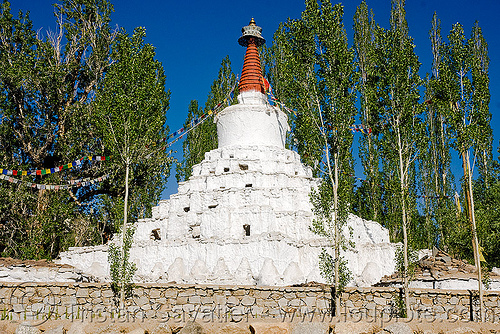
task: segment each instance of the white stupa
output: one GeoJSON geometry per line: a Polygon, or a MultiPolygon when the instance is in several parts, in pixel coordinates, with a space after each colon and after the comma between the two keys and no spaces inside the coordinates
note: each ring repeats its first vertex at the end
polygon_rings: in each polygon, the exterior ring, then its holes
{"type": "MultiPolygon", "coordinates": [[[[264,90],[259,55],[257,47],[265,42],[261,35],[261,30],[253,20],[244,28],[239,43],[247,48],[239,89],[238,104],[227,107],[216,116],[219,147],[205,154],[205,159],[193,168],[192,175],[188,181],[179,183],[178,193],[163,201],[153,208],[152,217],[137,221],[130,259],[137,264],[136,282],[166,282],[211,284],[268,285],[277,286],[305,283],[310,281],[325,282],[319,272],[319,254],[328,242],[309,231],[313,218],[309,194],[320,180],[313,178],[310,169],[301,163],[299,155],[293,151],[285,149],[286,134],[289,129],[286,115],[278,108],[269,104],[264,90]]],[[[390,243],[387,230],[377,223],[350,215],[348,225],[352,228],[355,248],[344,253],[355,279],[350,285],[368,286],[378,281],[383,275],[393,274],[395,266],[395,245],[390,243]]],[[[68,264],[109,281],[109,266],[107,262],[107,245],[102,246],[73,248],[61,254],[59,262],[68,264]]]]}

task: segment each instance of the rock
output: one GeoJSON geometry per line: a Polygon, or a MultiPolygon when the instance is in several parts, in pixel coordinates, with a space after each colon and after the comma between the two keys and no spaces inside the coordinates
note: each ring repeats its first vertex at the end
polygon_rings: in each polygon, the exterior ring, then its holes
{"type": "Polygon", "coordinates": [[[124,333],[122,332],[126,329],[120,328],[118,324],[112,323],[104,327],[101,325],[98,326],[98,329],[94,327],[95,328],[91,328],[95,324],[89,324],[86,328],[85,333],[102,334],[117,334],[124,333]]]}
{"type": "Polygon", "coordinates": [[[21,323],[17,328],[15,332],[15,334],[40,334],[41,332],[40,330],[33,326],[28,322],[23,322],[25,323],[21,323]]]}
{"type": "Polygon", "coordinates": [[[42,333],[47,334],[64,334],[65,332],[64,328],[62,325],[54,328],[48,329],[42,333]]]}
{"type": "Polygon", "coordinates": [[[150,272],[152,282],[153,281],[157,281],[161,278],[164,279],[168,278],[163,276],[168,276],[161,262],[156,262],[150,272]]]}
{"type": "Polygon", "coordinates": [[[304,322],[305,323],[299,323],[292,327],[291,334],[328,334],[330,328],[329,324],[320,322],[312,322],[308,323],[304,322]]]}
{"type": "Polygon", "coordinates": [[[476,334],[481,333],[469,327],[459,327],[452,330],[445,332],[445,334],[476,334]]]}
{"type": "Polygon", "coordinates": [[[451,260],[452,260],[450,256],[445,255],[441,257],[441,261],[445,263],[446,264],[451,264],[451,260]]]}
{"type": "Polygon", "coordinates": [[[93,262],[89,268],[88,271],[91,275],[98,277],[104,277],[109,276],[109,274],[105,268],[104,267],[104,266],[97,262],[93,262]]]}
{"type": "Polygon", "coordinates": [[[129,334],[144,334],[146,333],[144,329],[142,328],[137,328],[129,332],[127,333],[129,334]]]}
{"type": "Polygon", "coordinates": [[[204,261],[198,259],[194,264],[191,270],[190,275],[196,282],[202,282],[206,281],[210,273],[204,261]]]}
{"type": "Polygon", "coordinates": [[[255,304],[256,299],[254,297],[248,296],[244,296],[242,300],[241,301],[241,305],[248,307],[249,307],[255,304]]]}
{"type": "Polygon", "coordinates": [[[229,324],[219,329],[216,333],[219,334],[249,334],[251,333],[249,329],[243,328],[235,324],[229,324]]]}
{"type": "Polygon", "coordinates": [[[167,323],[164,323],[160,324],[152,330],[151,331],[147,331],[151,334],[172,334],[172,330],[168,324],[167,323]]]}
{"type": "Polygon", "coordinates": [[[315,266],[310,272],[307,277],[307,282],[322,282],[323,280],[319,268],[319,266],[315,266]]]}
{"type": "Polygon", "coordinates": [[[0,321],[0,333],[15,333],[15,331],[18,326],[18,324],[14,322],[6,321],[0,321]]]}
{"type": "Polygon", "coordinates": [[[214,268],[211,276],[210,279],[216,281],[229,281],[234,278],[233,277],[227,266],[226,262],[225,262],[224,258],[220,257],[217,262],[214,268]]]}
{"type": "Polygon", "coordinates": [[[84,323],[78,321],[73,323],[72,324],[68,330],[66,334],[86,334],[84,330],[84,323]]]}
{"type": "Polygon", "coordinates": [[[64,281],[62,282],[70,281],[77,282],[80,278],[82,276],[74,272],[65,272],[60,274],[59,273],[58,281],[64,281]]]}
{"type": "Polygon", "coordinates": [[[196,322],[190,321],[186,323],[186,324],[181,330],[181,331],[177,333],[182,334],[205,334],[205,331],[204,331],[202,326],[196,322]]]}
{"type": "Polygon", "coordinates": [[[249,325],[249,329],[251,333],[262,334],[288,334],[288,329],[278,325],[266,323],[262,323],[264,324],[255,324],[249,325]]]}
{"type": "Polygon", "coordinates": [[[394,323],[385,327],[382,333],[399,334],[413,334],[413,330],[406,324],[402,323],[394,323]]]}
{"type": "Polygon", "coordinates": [[[375,333],[378,327],[374,324],[363,322],[351,322],[347,321],[349,322],[344,322],[336,323],[335,326],[335,334],[352,334],[371,333],[375,333]]]}

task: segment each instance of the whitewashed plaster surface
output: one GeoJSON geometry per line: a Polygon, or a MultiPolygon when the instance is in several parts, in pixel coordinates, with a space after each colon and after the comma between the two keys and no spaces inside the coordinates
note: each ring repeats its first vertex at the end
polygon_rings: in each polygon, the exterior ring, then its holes
{"type": "MultiPolygon", "coordinates": [[[[130,257],[137,265],[136,282],[156,282],[285,285],[297,284],[311,281],[324,282],[319,273],[318,258],[322,248],[328,246],[328,242],[309,231],[313,217],[309,195],[311,188],[316,187],[318,180],[312,177],[311,170],[302,164],[297,153],[283,148],[288,127],[286,115],[278,108],[270,106],[260,92],[243,92],[238,98],[240,103],[224,109],[216,118],[219,142],[219,148],[206,153],[203,161],[194,167],[189,181],[179,183],[178,192],[154,207],[151,218],[138,220],[130,257]]],[[[355,278],[351,285],[368,286],[379,281],[381,277],[395,272],[395,245],[389,242],[388,232],[377,223],[350,215],[348,223],[353,233],[354,248],[343,253],[355,278]]],[[[106,245],[97,247],[73,248],[60,255],[60,262],[69,264],[104,279],[109,280],[106,245]]]]}

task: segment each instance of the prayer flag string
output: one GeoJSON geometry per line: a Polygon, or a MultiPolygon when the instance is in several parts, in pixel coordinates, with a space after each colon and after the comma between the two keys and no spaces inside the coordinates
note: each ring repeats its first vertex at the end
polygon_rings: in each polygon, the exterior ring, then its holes
{"type": "MultiPolygon", "coordinates": [[[[434,199],[443,198],[450,198],[450,196],[445,196],[447,195],[442,196],[438,196],[420,195],[415,196],[418,198],[436,198],[434,199]]],[[[361,178],[355,176],[342,171],[342,173],[353,178],[358,180],[362,182],[366,182],[368,181],[361,178]]]]}
{"type": "Polygon", "coordinates": [[[272,92],[272,89],[270,89],[267,93],[267,94],[273,103],[279,107],[281,109],[283,109],[289,113],[289,114],[292,113],[295,115],[297,115],[296,111],[290,108],[289,108],[283,103],[276,99],[272,92]]]}
{"type": "MultiPolygon", "coordinates": [[[[287,107],[284,103],[280,102],[273,94],[272,92],[272,88],[268,82],[263,76],[262,79],[262,83],[265,88],[266,91],[268,96],[274,104],[278,106],[279,108],[283,109],[289,113],[294,113],[292,114],[297,115],[296,111],[292,109],[287,107]]],[[[372,129],[362,124],[356,125],[358,124],[354,124],[349,127],[352,132],[360,132],[364,134],[370,134],[372,133],[372,129]]],[[[332,129],[331,125],[327,124],[328,129],[332,129]]]]}
{"type": "MultiPolygon", "coordinates": [[[[451,198],[451,197],[446,195],[440,196],[421,195],[420,195],[415,196],[418,198],[433,198],[437,199],[442,198],[451,198]]],[[[351,174],[341,171],[344,174],[351,177],[352,178],[356,179],[362,182],[366,182],[368,181],[361,178],[354,176],[356,175],[351,174]]]]}
{"type": "MultiPolygon", "coordinates": [[[[350,126],[349,125],[349,130],[351,130],[353,132],[360,132],[364,134],[371,134],[373,129],[362,124],[354,124],[350,126]]],[[[330,124],[326,124],[326,127],[329,129],[337,130],[337,127],[334,127],[330,124]]]]}
{"type": "Polygon", "coordinates": [[[203,114],[191,120],[189,127],[183,127],[171,133],[167,136],[162,139],[161,141],[165,142],[171,139],[175,139],[166,144],[165,147],[166,148],[171,146],[178,141],[183,138],[183,136],[198,126],[206,120],[209,116],[213,116],[217,114],[220,108],[227,103],[232,101],[234,97],[234,91],[238,84],[238,80],[236,79],[235,83],[232,88],[223,100],[214,107],[203,114]]]}
{"type": "Polygon", "coordinates": [[[51,174],[76,167],[81,165],[84,161],[103,161],[110,160],[110,156],[86,156],[74,161],[58,167],[38,170],[13,170],[0,168],[0,175],[9,176],[25,176],[46,175],[51,174]]]}
{"type": "Polygon", "coordinates": [[[88,178],[81,179],[75,180],[68,180],[66,184],[61,185],[39,184],[26,181],[2,174],[0,174],[0,179],[2,179],[15,184],[22,184],[28,187],[35,188],[41,190],[62,190],[75,188],[82,187],[95,184],[103,181],[109,178],[111,174],[107,174],[101,177],[95,178],[94,179],[88,178]]]}
{"type": "MultiPolygon", "coordinates": [[[[436,199],[443,198],[451,198],[451,196],[443,195],[434,196],[428,195],[416,195],[416,198],[432,198],[436,199]]],[[[364,182],[369,182],[366,180],[355,176],[355,175],[342,171],[339,172],[351,178],[358,180],[363,183],[364,182]]],[[[326,173],[326,172],[321,169],[320,168],[321,172],[326,173]]],[[[322,161],[321,163],[324,165],[326,163],[322,161]]],[[[377,186],[382,187],[381,183],[377,186]]]]}

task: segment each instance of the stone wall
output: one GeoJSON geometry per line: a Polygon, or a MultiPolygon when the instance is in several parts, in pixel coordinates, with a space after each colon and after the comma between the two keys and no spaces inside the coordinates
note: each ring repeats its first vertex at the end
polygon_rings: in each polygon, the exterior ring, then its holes
{"type": "MultiPolygon", "coordinates": [[[[479,319],[479,297],[476,290],[448,290],[426,289],[410,289],[410,319],[418,319],[431,322],[438,320],[465,321],[474,321],[479,319]]],[[[384,318],[390,319],[398,316],[398,300],[403,300],[403,290],[399,288],[379,288],[347,289],[343,296],[343,308],[341,312],[345,317],[356,320],[384,318]]],[[[500,291],[488,291],[483,293],[487,321],[494,322],[500,322],[500,291]]]]}
{"type": "MultiPolygon", "coordinates": [[[[292,321],[294,320],[332,322],[331,291],[329,286],[309,287],[278,287],[151,284],[137,284],[132,290],[131,297],[127,298],[125,310],[117,313],[116,300],[109,284],[99,283],[0,283],[0,319],[29,320],[62,319],[93,319],[103,321],[118,317],[130,319],[157,319],[162,321],[183,322],[194,320],[201,322],[234,322],[256,320],[292,321]]],[[[410,296],[412,312],[409,319],[419,319],[430,322],[443,319],[454,320],[476,320],[478,315],[477,295],[473,291],[455,290],[412,290],[410,296]]],[[[340,319],[365,321],[378,320],[386,321],[397,317],[397,299],[402,297],[400,289],[394,288],[350,288],[343,292],[340,319]]],[[[500,322],[500,292],[486,292],[484,298],[487,311],[487,322],[500,322]]]]}

